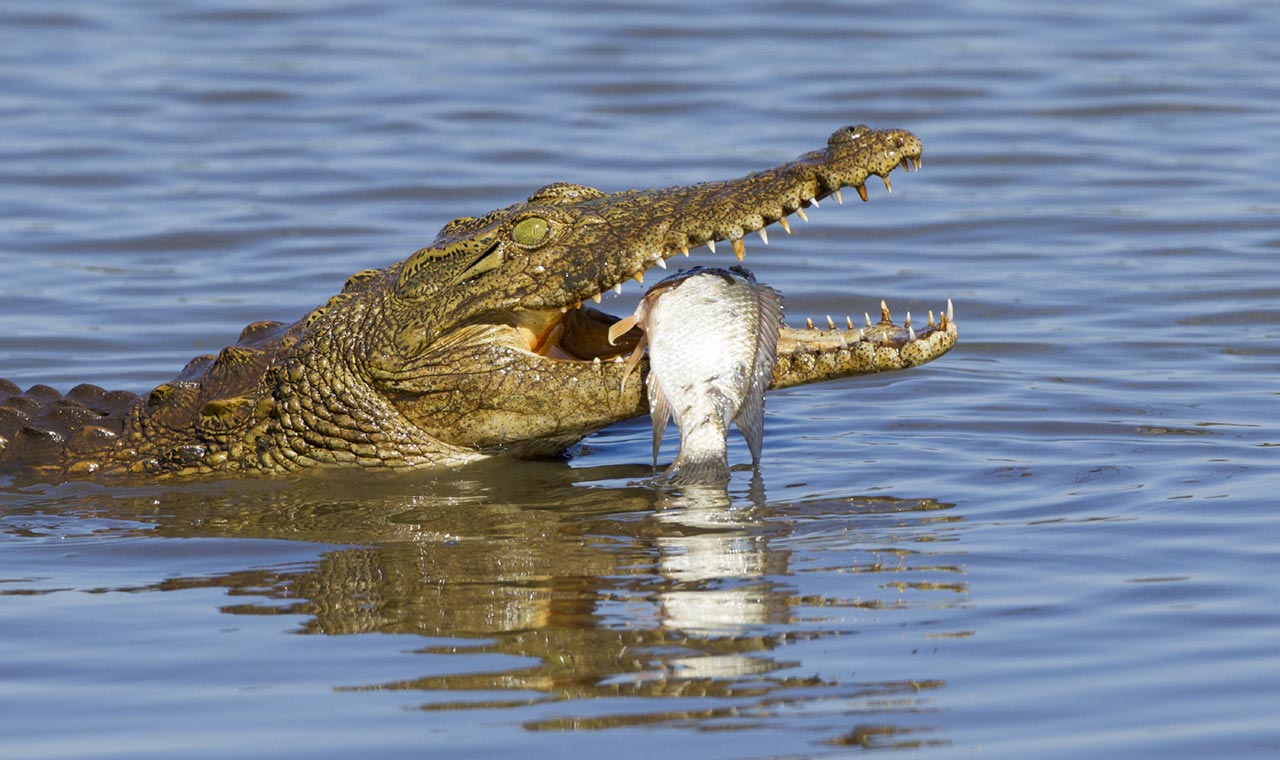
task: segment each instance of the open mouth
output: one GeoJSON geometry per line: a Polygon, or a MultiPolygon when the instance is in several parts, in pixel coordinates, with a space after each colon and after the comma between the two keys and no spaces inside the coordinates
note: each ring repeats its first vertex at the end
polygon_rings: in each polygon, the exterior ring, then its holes
{"type": "Polygon", "coordinates": [[[612,346],[608,340],[608,328],[620,318],[594,308],[580,306],[567,310],[553,308],[518,312],[510,317],[517,346],[531,353],[554,360],[596,362],[607,361],[620,361],[632,351],[639,337],[639,331],[633,331],[621,337],[612,346]]]}
{"type": "MultiPolygon", "coordinates": [[[[691,244],[705,245],[713,255],[718,251],[717,243],[729,242],[737,261],[745,260],[745,235],[754,232],[765,246],[770,242],[768,226],[775,223],[789,235],[793,230],[788,213],[808,222],[808,208],[818,208],[820,200],[830,195],[843,204],[840,188],[796,199],[772,219],[759,214],[725,232],[712,229],[704,235],[686,233],[684,239],[646,260],[640,256],[640,268],[579,302],[557,308],[518,311],[501,320],[514,329],[513,343],[528,352],[557,361],[622,362],[630,355],[642,335],[636,327],[610,343],[607,332],[620,318],[584,304],[587,300],[599,304],[605,291],[621,292],[622,280],[632,279],[643,284],[646,273],[653,268],[668,269],[667,259],[679,254],[689,257],[691,244]]],[[[901,323],[895,323],[886,304],[882,300],[877,320],[867,311],[858,319],[846,315],[840,322],[828,315],[819,325],[807,317],[803,328],[784,326],[778,348],[780,354],[833,351],[865,344],[872,350],[910,351],[912,342],[928,343],[934,332],[954,332],[954,315],[950,301],[936,313],[929,310],[925,324],[913,323],[909,311],[901,323]]],[[[899,165],[919,170],[921,162],[918,156],[903,156],[899,165]]],[[[869,199],[864,184],[853,186],[863,202],[869,199]]],[[[892,192],[887,170],[882,178],[887,191],[892,192]]]]}

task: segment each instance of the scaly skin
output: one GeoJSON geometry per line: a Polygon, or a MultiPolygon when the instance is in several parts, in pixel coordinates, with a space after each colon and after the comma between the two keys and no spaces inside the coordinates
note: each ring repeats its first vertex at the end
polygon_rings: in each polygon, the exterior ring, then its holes
{"type": "MultiPolygon", "coordinates": [[[[177,378],[141,396],[80,385],[64,396],[43,385],[26,390],[0,380],[0,469],[31,471],[43,478],[176,478],[218,473],[281,474],[312,467],[415,468],[457,464],[492,455],[533,456],[554,453],[607,425],[647,413],[642,383],[623,383],[624,362],[639,335],[632,331],[610,346],[604,334],[617,318],[581,304],[692,247],[728,240],[741,259],[745,235],[786,219],[849,186],[866,200],[865,180],[918,162],[922,146],[910,132],[856,126],[836,130],[825,149],[741,178],[682,187],[610,193],[567,183],[548,185],[522,203],[446,224],[432,244],[389,268],[356,273],[340,293],[293,325],[259,322],[246,328],[236,346],[192,360],[177,378]]],[[[772,388],[921,365],[950,350],[958,333],[949,313],[923,327],[893,326],[885,309],[880,322],[862,329],[783,329],[772,388]]]]}

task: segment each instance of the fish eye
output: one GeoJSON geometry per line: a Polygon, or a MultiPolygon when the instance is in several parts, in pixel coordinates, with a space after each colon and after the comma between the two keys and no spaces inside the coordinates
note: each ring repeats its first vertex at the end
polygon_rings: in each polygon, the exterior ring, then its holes
{"type": "Polygon", "coordinates": [[[534,246],[544,241],[549,231],[549,225],[546,219],[539,217],[529,217],[518,222],[512,231],[512,238],[517,244],[525,246],[534,246]]]}

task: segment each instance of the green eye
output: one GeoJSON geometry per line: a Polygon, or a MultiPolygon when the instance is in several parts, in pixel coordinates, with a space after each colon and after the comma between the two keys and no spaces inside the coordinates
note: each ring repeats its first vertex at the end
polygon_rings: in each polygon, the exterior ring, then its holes
{"type": "Polygon", "coordinates": [[[512,232],[512,237],[517,244],[528,246],[536,245],[542,242],[548,233],[549,227],[547,220],[539,217],[529,217],[517,223],[512,232]]]}

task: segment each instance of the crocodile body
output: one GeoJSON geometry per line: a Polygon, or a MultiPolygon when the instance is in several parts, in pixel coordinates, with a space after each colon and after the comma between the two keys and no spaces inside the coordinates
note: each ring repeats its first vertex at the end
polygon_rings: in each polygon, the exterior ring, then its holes
{"type": "MultiPolygon", "coordinates": [[[[617,318],[586,305],[607,291],[696,246],[728,241],[740,259],[751,231],[768,242],[765,227],[775,222],[789,231],[788,218],[851,186],[866,200],[865,181],[873,175],[885,178],[895,166],[917,167],[922,146],[910,132],[857,126],[838,129],[824,147],[785,164],[732,180],[668,188],[610,193],[570,183],[549,184],[519,204],[446,223],[432,244],[387,268],[356,273],[334,297],[293,324],[262,322],[247,326],[234,346],[192,360],[177,378],[141,395],[81,385],[63,395],[48,386],[20,387],[0,379],[0,471],[28,471],[44,479],[178,478],[214,474],[282,474],[314,467],[384,469],[447,466],[495,455],[536,456],[558,452],[599,428],[648,412],[642,381],[623,384],[625,362],[639,336],[635,330],[610,345],[605,332],[617,318]]],[[[884,308],[879,323],[783,330],[771,387],[775,388],[917,365],[939,357],[955,344],[957,332],[948,312],[926,325],[894,325],[884,308]]]]}

